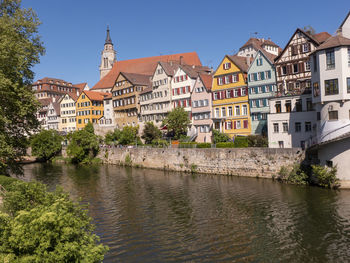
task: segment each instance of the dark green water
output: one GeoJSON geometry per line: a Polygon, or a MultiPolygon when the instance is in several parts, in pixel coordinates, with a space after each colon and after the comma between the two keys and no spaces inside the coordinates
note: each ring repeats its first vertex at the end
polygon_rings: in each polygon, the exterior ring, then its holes
{"type": "Polygon", "coordinates": [[[307,188],[281,184],[269,180],[220,176],[186,174],[140,169],[125,168],[114,166],[84,167],[34,164],[25,166],[25,180],[38,180],[48,185],[51,189],[60,184],[75,199],[81,197],[84,203],[90,203],[89,212],[96,225],[96,233],[101,237],[101,241],[111,248],[103,262],[350,262],[350,191],[333,191],[311,187],[307,188]]]}

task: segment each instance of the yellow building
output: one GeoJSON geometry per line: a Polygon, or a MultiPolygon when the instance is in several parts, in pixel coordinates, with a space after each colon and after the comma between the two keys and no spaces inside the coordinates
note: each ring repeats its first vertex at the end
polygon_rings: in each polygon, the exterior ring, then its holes
{"type": "Polygon", "coordinates": [[[85,127],[88,122],[94,123],[98,123],[98,119],[102,117],[104,109],[103,104],[104,97],[110,95],[109,93],[90,91],[83,91],[77,100],[76,107],[76,121],[77,131],[85,127]]]}
{"type": "Polygon", "coordinates": [[[76,101],[78,97],[74,94],[73,93],[69,94],[68,93],[63,96],[62,96],[58,102],[60,103],[60,121],[58,127],[59,131],[61,132],[68,133],[76,130],[76,101]]]}
{"type": "Polygon", "coordinates": [[[232,138],[238,135],[241,135],[245,136],[251,134],[251,129],[250,112],[248,100],[247,79],[247,71],[252,58],[226,55],[216,70],[214,75],[212,88],[213,110],[213,116],[214,128],[229,135],[232,138]]]}

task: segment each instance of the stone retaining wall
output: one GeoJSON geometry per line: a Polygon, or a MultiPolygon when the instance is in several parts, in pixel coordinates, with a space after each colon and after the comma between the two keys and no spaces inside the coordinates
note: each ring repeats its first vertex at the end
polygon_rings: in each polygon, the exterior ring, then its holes
{"type": "Polygon", "coordinates": [[[296,162],[301,162],[304,158],[304,152],[298,148],[287,149],[271,148],[245,148],[219,149],[215,148],[207,149],[158,148],[157,148],[102,148],[98,157],[110,164],[124,164],[148,168],[180,171],[216,174],[220,174],[270,178],[278,173],[281,167],[291,165],[296,162]]]}

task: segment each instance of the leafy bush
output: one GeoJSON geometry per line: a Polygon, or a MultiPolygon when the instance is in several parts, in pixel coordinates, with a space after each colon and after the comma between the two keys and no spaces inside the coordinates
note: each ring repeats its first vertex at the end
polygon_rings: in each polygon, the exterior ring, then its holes
{"type": "Polygon", "coordinates": [[[120,138],[121,132],[119,129],[115,129],[113,132],[111,131],[108,132],[105,136],[104,140],[105,144],[110,145],[111,145],[118,142],[119,138],[120,138]]]}
{"type": "Polygon", "coordinates": [[[291,184],[295,184],[304,185],[308,184],[309,178],[307,174],[303,168],[300,164],[294,164],[293,167],[289,168],[282,166],[278,174],[279,175],[278,180],[290,183],[291,184]]]}
{"type": "Polygon", "coordinates": [[[169,146],[169,142],[165,140],[161,139],[156,139],[158,140],[153,140],[152,142],[152,146],[155,147],[165,147],[169,146]]]}
{"type": "Polygon", "coordinates": [[[216,143],[216,148],[233,148],[235,147],[233,142],[219,142],[221,143],[216,143]]]}
{"type": "Polygon", "coordinates": [[[124,126],[121,132],[120,131],[119,143],[122,145],[126,145],[135,144],[136,140],[138,144],[143,144],[138,136],[138,131],[139,127],[138,126],[132,127],[134,126],[124,126]]]}
{"type": "Polygon", "coordinates": [[[247,137],[245,137],[237,136],[236,138],[235,136],[234,143],[234,147],[237,148],[244,148],[248,147],[248,141],[247,137]]]}
{"type": "Polygon", "coordinates": [[[34,135],[31,140],[32,154],[42,160],[47,161],[51,159],[58,154],[59,154],[62,148],[62,144],[61,143],[63,139],[56,130],[43,130],[39,133],[34,135]]]}
{"type": "Polygon", "coordinates": [[[43,184],[35,183],[28,183],[17,180],[8,186],[6,196],[4,197],[3,210],[0,214],[0,262],[99,262],[103,260],[104,254],[108,248],[98,243],[100,239],[93,232],[93,225],[91,225],[91,218],[87,215],[87,211],[78,204],[70,201],[69,196],[59,189],[54,192],[48,192],[43,184]]]}
{"type": "Polygon", "coordinates": [[[197,148],[211,148],[211,143],[198,143],[197,146],[197,148]]]}
{"type": "Polygon", "coordinates": [[[227,142],[231,141],[230,137],[226,134],[225,133],[221,133],[220,131],[213,129],[212,134],[213,132],[213,142],[216,143],[227,142]]]}
{"type": "Polygon", "coordinates": [[[248,137],[247,135],[248,143],[248,147],[268,147],[268,138],[266,136],[258,135],[249,135],[248,137]]]}
{"type": "Polygon", "coordinates": [[[17,181],[17,179],[7,176],[0,175],[0,185],[1,185],[6,189],[13,183],[17,181]]]}
{"type": "Polygon", "coordinates": [[[179,144],[179,148],[196,148],[197,144],[196,142],[180,142],[179,144]]]}
{"type": "Polygon", "coordinates": [[[339,187],[339,180],[336,176],[337,172],[337,168],[335,167],[330,168],[321,166],[319,165],[312,165],[312,178],[314,182],[318,185],[322,187],[329,188],[335,188],[339,187]]]}
{"type": "Polygon", "coordinates": [[[162,134],[160,130],[152,123],[154,122],[147,122],[145,125],[143,132],[142,139],[144,139],[146,144],[150,144],[155,140],[157,140],[161,138],[162,134]]]}
{"type": "Polygon", "coordinates": [[[163,125],[166,125],[168,130],[169,136],[171,134],[174,139],[179,139],[181,135],[185,135],[187,130],[188,125],[190,124],[189,113],[185,111],[183,107],[179,107],[172,110],[163,121],[163,125]]]}
{"type": "Polygon", "coordinates": [[[83,130],[76,131],[69,136],[69,144],[67,150],[68,156],[72,158],[72,163],[89,163],[97,154],[99,150],[99,138],[94,134],[94,130],[92,124],[88,123],[83,130]]]}

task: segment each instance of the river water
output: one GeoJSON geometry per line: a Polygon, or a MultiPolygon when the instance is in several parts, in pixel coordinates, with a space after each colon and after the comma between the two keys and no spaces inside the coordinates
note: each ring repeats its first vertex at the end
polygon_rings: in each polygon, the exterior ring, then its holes
{"type": "Polygon", "coordinates": [[[67,165],[30,164],[25,166],[24,180],[37,180],[46,184],[53,190],[59,184],[76,200],[81,197],[83,203],[89,203],[89,213],[96,227],[96,232],[101,238],[101,242],[109,246],[110,250],[106,255],[104,262],[350,262],[350,190],[335,191],[313,187],[301,187],[282,184],[265,179],[246,178],[210,175],[197,175],[113,166],[78,167],[67,165]]]}

